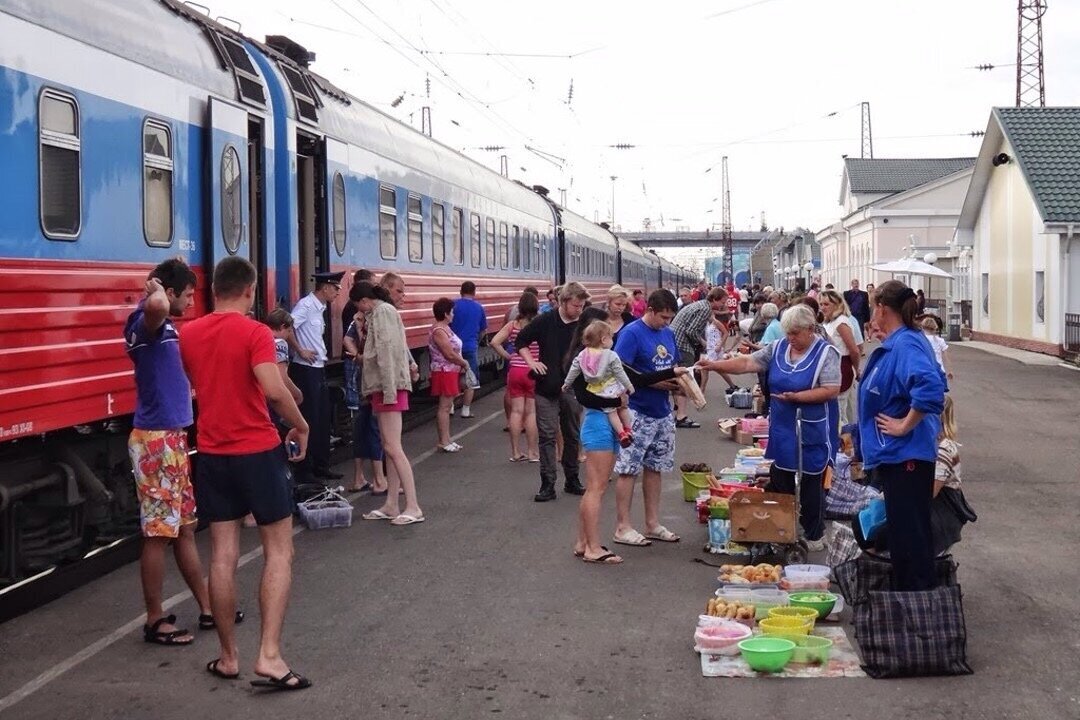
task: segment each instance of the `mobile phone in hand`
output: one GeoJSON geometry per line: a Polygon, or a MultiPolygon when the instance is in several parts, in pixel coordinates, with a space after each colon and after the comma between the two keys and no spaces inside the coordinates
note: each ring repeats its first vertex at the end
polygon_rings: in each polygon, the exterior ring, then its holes
{"type": "Polygon", "coordinates": [[[291,459],[299,456],[300,452],[300,447],[298,443],[294,441],[289,441],[286,445],[288,455],[291,459]]]}

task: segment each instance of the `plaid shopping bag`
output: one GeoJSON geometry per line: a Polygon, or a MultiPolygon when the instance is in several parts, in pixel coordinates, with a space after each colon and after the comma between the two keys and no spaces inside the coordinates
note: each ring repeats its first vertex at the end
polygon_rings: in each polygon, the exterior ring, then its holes
{"type": "Polygon", "coordinates": [[[850,464],[845,469],[834,474],[831,488],[825,498],[825,510],[827,517],[841,519],[854,517],[873,500],[881,498],[882,494],[873,488],[854,482],[850,475],[850,464]]]}
{"type": "Polygon", "coordinates": [[[973,673],[966,660],[966,634],[960,586],[955,585],[924,591],[885,592],[871,591],[867,602],[856,608],[854,620],[855,634],[862,652],[864,672],[874,678],[932,675],[960,675],[973,673]]]}
{"type": "Polygon", "coordinates": [[[858,557],[862,552],[858,545],[850,525],[833,521],[831,538],[828,544],[828,550],[825,563],[830,567],[835,568],[858,557]]]}
{"type": "MultiPolygon", "coordinates": [[[[833,568],[833,576],[846,602],[853,607],[868,602],[871,592],[892,590],[892,567],[887,558],[878,557],[868,553],[863,553],[856,558],[839,564],[833,568]]],[[[935,566],[938,586],[953,586],[957,584],[957,565],[951,555],[944,555],[935,559],[935,566]]]]}

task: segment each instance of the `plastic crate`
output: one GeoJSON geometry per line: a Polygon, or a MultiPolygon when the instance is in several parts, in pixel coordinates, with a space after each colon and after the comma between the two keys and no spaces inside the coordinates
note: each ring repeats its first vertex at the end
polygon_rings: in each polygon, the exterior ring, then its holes
{"type": "Polygon", "coordinates": [[[311,499],[298,503],[298,510],[301,518],[307,527],[312,530],[342,527],[350,527],[352,523],[353,507],[347,500],[331,489],[311,499]]]}

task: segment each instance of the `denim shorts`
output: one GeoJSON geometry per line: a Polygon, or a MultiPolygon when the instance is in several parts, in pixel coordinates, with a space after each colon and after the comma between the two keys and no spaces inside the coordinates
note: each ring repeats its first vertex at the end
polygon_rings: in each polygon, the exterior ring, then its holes
{"type": "Polygon", "coordinates": [[[621,449],[614,470],[619,475],[637,476],[644,468],[659,472],[670,472],[674,470],[674,450],[675,438],[674,419],[670,414],[660,418],[653,418],[640,413],[634,413],[632,429],[633,443],[630,447],[621,449]]]}
{"type": "MultiPolygon", "coordinates": [[[[467,361],[473,373],[473,377],[479,381],[479,375],[478,352],[477,348],[470,350],[462,350],[461,353],[462,357],[467,361]]],[[[479,384],[473,386],[474,389],[480,388],[479,384]]]]}
{"type": "Polygon", "coordinates": [[[611,423],[604,412],[596,409],[587,409],[584,414],[580,436],[581,444],[585,451],[595,451],[619,453],[621,448],[611,423]]]}

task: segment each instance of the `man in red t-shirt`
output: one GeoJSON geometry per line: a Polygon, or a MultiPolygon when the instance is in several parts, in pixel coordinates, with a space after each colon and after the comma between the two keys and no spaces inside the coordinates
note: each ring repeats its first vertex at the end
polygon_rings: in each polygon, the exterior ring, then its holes
{"type": "Polygon", "coordinates": [[[294,449],[288,459],[299,462],[306,453],[309,428],[278,372],[273,337],[268,327],[248,317],[255,298],[256,269],[248,260],[233,256],[220,261],[213,271],[214,312],[186,324],[180,343],[180,354],[198,403],[198,454],[195,489],[201,517],[210,522],[211,541],[210,600],[221,646],[221,656],[207,664],[207,671],[221,678],[234,679],[239,676],[239,659],[235,636],[235,572],[238,560],[241,520],[250,512],[259,526],[265,562],[260,592],[262,623],[260,648],[253,672],[262,678],[251,685],[289,690],[311,687],[309,679],[291,671],[280,654],[280,638],[291,580],[293,499],[285,452],[268,412],[267,401],[291,428],[285,442],[294,449]]]}

